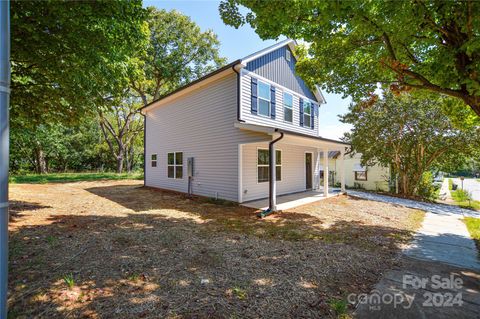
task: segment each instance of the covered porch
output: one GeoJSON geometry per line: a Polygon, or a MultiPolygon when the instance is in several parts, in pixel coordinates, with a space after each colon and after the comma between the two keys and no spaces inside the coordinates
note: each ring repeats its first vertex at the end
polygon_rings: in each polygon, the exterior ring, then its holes
{"type": "Polygon", "coordinates": [[[283,210],[325,199],[345,191],[345,174],[344,155],[348,144],[315,136],[252,124],[238,123],[237,127],[244,130],[266,133],[268,138],[263,142],[239,144],[239,202],[246,206],[271,211],[283,210]],[[338,188],[331,188],[335,183],[332,179],[334,174],[330,174],[332,163],[336,165],[337,182],[338,188]],[[332,159],[332,154],[337,154],[335,159],[332,159]]]}
{"type": "MultiPolygon", "coordinates": [[[[323,200],[327,198],[334,197],[343,194],[340,188],[329,188],[327,197],[325,195],[323,189],[300,192],[289,194],[281,195],[277,195],[276,205],[276,209],[279,211],[286,210],[300,206],[313,203],[319,201],[323,200]]],[[[265,198],[257,200],[245,202],[241,205],[248,207],[260,210],[267,210],[269,207],[269,198],[265,198]]]]}

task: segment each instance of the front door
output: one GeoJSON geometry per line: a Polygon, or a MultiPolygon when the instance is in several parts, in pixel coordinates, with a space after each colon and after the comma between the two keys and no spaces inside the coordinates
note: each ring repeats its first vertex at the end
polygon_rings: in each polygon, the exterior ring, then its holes
{"type": "Polygon", "coordinates": [[[306,177],[306,189],[312,189],[312,153],[305,153],[305,171],[306,177]]]}

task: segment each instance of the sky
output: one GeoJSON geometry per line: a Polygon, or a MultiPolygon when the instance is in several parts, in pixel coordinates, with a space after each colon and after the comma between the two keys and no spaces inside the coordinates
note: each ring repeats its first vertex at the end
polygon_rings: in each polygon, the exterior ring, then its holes
{"type": "MultiPolygon", "coordinates": [[[[207,0],[178,0],[174,1],[148,0],[144,0],[144,6],[154,6],[160,9],[172,10],[174,9],[190,17],[194,22],[198,24],[203,31],[210,29],[217,35],[221,43],[220,54],[228,59],[229,62],[246,56],[278,42],[285,38],[280,38],[276,40],[262,40],[249,25],[244,26],[238,29],[225,25],[221,19],[218,10],[219,1],[207,0]]],[[[350,99],[342,99],[341,95],[323,92],[327,102],[327,104],[321,106],[319,114],[320,132],[320,136],[327,138],[338,139],[343,135],[343,133],[349,130],[351,126],[339,122],[338,115],[343,114],[347,112],[350,99]]]]}

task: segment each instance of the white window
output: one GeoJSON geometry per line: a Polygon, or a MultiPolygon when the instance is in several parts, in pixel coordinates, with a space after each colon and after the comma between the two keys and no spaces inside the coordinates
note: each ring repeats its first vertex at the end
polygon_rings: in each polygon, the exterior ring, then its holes
{"type": "Polygon", "coordinates": [[[157,154],[151,154],[151,167],[157,167],[157,154]]]}
{"type": "MultiPolygon", "coordinates": [[[[258,183],[265,182],[269,181],[269,149],[257,149],[257,179],[258,183]]],[[[276,181],[281,181],[281,170],[282,166],[281,155],[281,150],[276,150],[275,168],[276,170],[276,181]]]]}
{"type": "Polygon", "coordinates": [[[304,126],[311,126],[311,119],[312,105],[310,101],[304,101],[303,105],[304,113],[304,126]]]}
{"type": "Polygon", "coordinates": [[[265,116],[270,117],[270,106],[271,100],[270,85],[261,81],[258,81],[258,114],[265,116]]]}
{"type": "Polygon", "coordinates": [[[293,120],[293,97],[292,95],[288,93],[284,93],[283,95],[284,113],[284,121],[288,122],[292,122],[293,120]]]}
{"type": "Polygon", "coordinates": [[[355,171],[355,180],[358,181],[367,181],[367,172],[365,171],[355,171]]]}
{"type": "Polygon", "coordinates": [[[167,172],[168,178],[182,179],[183,177],[183,152],[171,152],[173,153],[168,153],[167,158],[167,172]]]}
{"type": "Polygon", "coordinates": [[[287,48],[286,53],[286,60],[289,61],[291,60],[291,53],[287,48]]]}

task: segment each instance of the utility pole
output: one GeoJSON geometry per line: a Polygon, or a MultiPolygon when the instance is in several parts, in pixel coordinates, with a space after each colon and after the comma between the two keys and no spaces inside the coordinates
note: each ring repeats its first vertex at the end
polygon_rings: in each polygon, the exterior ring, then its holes
{"type": "Polygon", "coordinates": [[[9,107],[10,85],[10,0],[0,0],[0,319],[7,318],[7,298],[8,276],[8,223],[9,219],[8,206],[8,185],[9,163],[9,107]]]}

